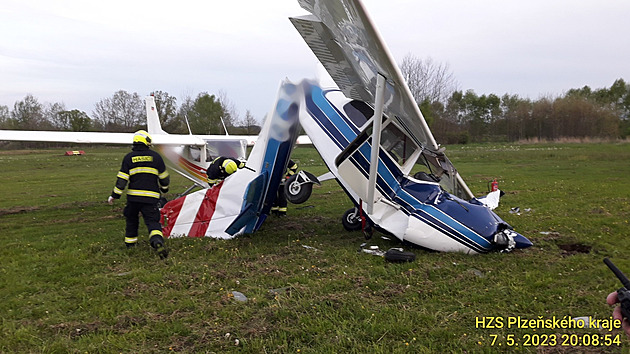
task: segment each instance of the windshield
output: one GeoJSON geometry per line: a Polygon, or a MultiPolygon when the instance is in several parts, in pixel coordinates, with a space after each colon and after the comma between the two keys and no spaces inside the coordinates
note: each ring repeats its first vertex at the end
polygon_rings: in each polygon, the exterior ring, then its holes
{"type": "Polygon", "coordinates": [[[393,122],[389,122],[381,132],[381,146],[401,168],[402,172],[414,179],[421,181],[437,182],[448,192],[464,199],[468,199],[465,190],[460,186],[456,177],[457,171],[441,149],[437,151],[433,151],[420,147],[403,131],[393,122]]]}
{"type": "Polygon", "coordinates": [[[402,168],[412,157],[419,147],[394,124],[390,123],[381,131],[381,145],[385,151],[387,151],[392,157],[402,168]]]}

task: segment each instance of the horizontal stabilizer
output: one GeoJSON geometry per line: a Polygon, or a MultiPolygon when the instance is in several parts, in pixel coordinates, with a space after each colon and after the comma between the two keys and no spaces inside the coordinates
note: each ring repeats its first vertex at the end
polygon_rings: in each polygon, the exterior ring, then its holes
{"type": "Polygon", "coordinates": [[[256,211],[253,204],[250,203],[245,206],[240,214],[236,218],[229,226],[226,230],[226,233],[233,236],[237,233],[242,229],[250,224],[254,224],[257,218],[256,211]]]}
{"type": "Polygon", "coordinates": [[[263,198],[262,199],[263,193],[266,187],[268,177],[266,172],[263,172],[250,182],[245,192],[243,204],[241,212],[228,228],[225,232],[233,236],[245,227],[245,233],[250,233],[254,230],[263,198]]]}

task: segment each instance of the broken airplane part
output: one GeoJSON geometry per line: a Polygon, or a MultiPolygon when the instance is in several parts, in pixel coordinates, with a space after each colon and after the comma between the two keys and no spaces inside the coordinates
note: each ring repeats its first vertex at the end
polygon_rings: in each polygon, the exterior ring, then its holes
{"type": "Polygon", "coordinates": [[[239,170],[211,188],[198,191],[168,202],[161,210],[164,236],[179,237],[183,236],[196,237],[208,236],[218,238],[231,238],[242,233],[252,233],[259,229],[269,213],[286,170],[292,148],[297,138],[299,109],[296,103],[301,95],[299,87],[285,81],[280,87],[277,101],[267,118],[246,163],[246,168],[239,170]]]}
{"type": "MultiPolygon", "coordinates": [[[[304,80],[298,86],[303,94],[296,103],[300,108],[300,123],[336,179],[355,205],[344,217],[344,226],[349,229],[361,228],[361,217],[366,218],[371,226],[400,239],[431,250],[470,253],[485,253],[491,251],[509,251],[515,248],[525,248],[533,245],[475,197],[435,140],[391,55],[359,0],[297,0],[311,15],[289,18],[334,81],[335,86],[304,80]]],[[[290,197],[298,194],[299,188],[287,191],[290,197]]]]}

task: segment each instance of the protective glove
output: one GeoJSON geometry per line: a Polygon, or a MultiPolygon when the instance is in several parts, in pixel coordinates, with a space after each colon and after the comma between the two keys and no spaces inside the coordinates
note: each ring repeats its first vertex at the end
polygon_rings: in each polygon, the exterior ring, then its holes
{"type": "Polygon", "coordinates": [[[113,205],[114,202],[114,198],[110,195],[107,200],[107,203],[111,205],[113,205]]]}

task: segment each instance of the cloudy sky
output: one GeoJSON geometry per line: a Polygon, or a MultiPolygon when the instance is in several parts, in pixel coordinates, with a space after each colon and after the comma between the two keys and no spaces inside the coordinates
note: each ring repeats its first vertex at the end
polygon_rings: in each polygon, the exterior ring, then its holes
{"type": "MultiPolygon", "coordinates": [[[[280,81],[286,77],[296,80],[315,76],[317,69],[315,58],[287,18],[305,13],[294,0],[169,1],[119,0],[100,1],[56,0],[3,0],[0,4],[0,104],[12,109],[14,103],[31,93],[42,103],[63,102],[68,109],[80,109],[91,115],[96,103],[120,90],[146,95],[155,90],[161,90],[179,98],[205,92],[212,94],[224,92],[242,116],[248,109],[259,121],[273,104],[280,81]]],[[[428,1],[422,0],[362,0],[397,62],[408,54],[448,64],[462,90],[471,89],[478,93],[513,94],[534,99],[547,95],[560,95],[569,89],[588,85],[594,88],[609,87],[618,77],[630,82],[630,0],[527,0],[428,1]]]]}

